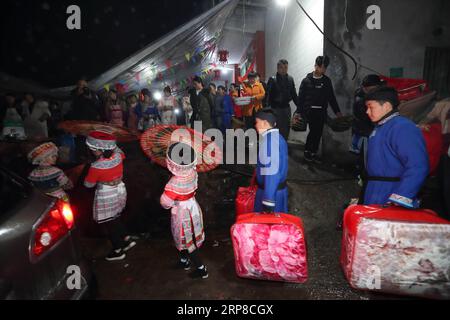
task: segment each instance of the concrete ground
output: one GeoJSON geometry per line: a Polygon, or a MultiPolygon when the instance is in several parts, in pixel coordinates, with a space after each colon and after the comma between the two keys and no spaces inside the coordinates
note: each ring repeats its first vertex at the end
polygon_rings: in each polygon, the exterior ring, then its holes
{"type": "MultiPolygon", "coordinates": [[[[103,259],[110,249],[108,241],[99,236],[98,227],[89,222],[89,214],[81,220],[86,236],[83,242],[85,255],[94,261],[94,267],[98,282],[98,299],[287,299],[340,299],[357,300],[399,298],[352,290],[344,278],[339,263],[341,233],[334,229],[343,204],[351,197],[357,196],[359,188],[346,170],[331,162],[338,163],[331,158],[327,164],[310,166],[303,163],[301,150],[292,147],[289,165],[289,206],[291,212],[304,220],[308,252],[309,280],[303,285],[241,279],[236,276],[234,269],[234,257],[229,230],[234,221],[234,197],[238,186],[248,185],[249,178],[222,168],[210,173],[200,175],[200,187],[197,198],[203,210],[206,230],[206,241],[201,250],[201,256],[208,267],[210,275],[207,280],[191,280],[186,271],[176,269],[177,252],[171,240],[169,214],[160,208],[158,201],[169,175],[166,171],[153,164],[144,157],[136,145],[126,146],[128,158],[126,162],[125,175],[129,196],[128,207],[123,217],[132,232],[142,234],[137,246],[129,252],[125,260],[118,262],[107,262],[103,259]],[[325,180],[344,179],[333,183],[312,185],[310,180],[325,180]]],[[[90,195],[80,189],[75,201],[82,204],[78,208],[88,213],[89,208],[82,209],[90,195]]],[[[251,172],[251,167],[232,167],[233,171],[251,172]]]]}

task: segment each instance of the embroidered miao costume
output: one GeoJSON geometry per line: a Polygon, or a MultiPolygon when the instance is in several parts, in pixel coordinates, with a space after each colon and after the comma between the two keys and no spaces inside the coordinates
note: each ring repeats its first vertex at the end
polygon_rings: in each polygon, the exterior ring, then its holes
{"type": "Polygon", "coordinates": [[[201,246],[205,239],[202,212],[200,207],[195,198],[195,193],[198,187],[197,185],[198,177],[196,170],[196,166],[197,160],[188,165],[178,165],[167,156],[167,165],[170,172],[174,175],[167,184],[164,192],[161,197],[161,205],[166,209],[171,209],[171,227],[174,240],[176,246],[179,251],[187,250],[191,253],[201,246]]]}
{"type": "Polygon", "coordinates": [[[33,185],[46,194],[52,197],[68,201],[68,197],[65,191],[73,188],[73,182],[66,176],[62,170],[52,165],[50,158],[54,157],[58,155],[58,149],[56,145],[52,143],[45,143],[32,150],[28,155],[28,159],[32,164],[37,166],[30,174],[28,178],[33,184],[33,185]]]}
{"type": "Polygon", "coordinates": [[[125,185],[122,180],[123,174],[123,161],[125,157],[124,153],[116,146],[115,138],[111,134],[99,131],[93,131],[87,138],[86,143],[90,149],[102,151],[113,150],[113,155],[109,158],[100,157],[98,160],[92,163],[87,176],[85,179],[84,185],[89,188],[97,187],[95,194],[93,210],[93,217],[96,222],[101,223],[107,222],[118,218],[126,205],[127,195],[125,185]]]}

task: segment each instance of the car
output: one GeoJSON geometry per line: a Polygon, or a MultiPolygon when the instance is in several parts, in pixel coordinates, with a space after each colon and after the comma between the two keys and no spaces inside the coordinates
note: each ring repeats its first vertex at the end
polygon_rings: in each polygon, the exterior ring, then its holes
{"type": "Polygon", "coordinates": [[[7,300],[72,300],[93,298],[95,291],[95,278],[92,272],[90,262],[82,257],[79,232],[77,228],[77,213],[73,211],[69,203],[45,195],[31,185],[28,181],[4,167],[0,167],[0,299],[7,300]]]}

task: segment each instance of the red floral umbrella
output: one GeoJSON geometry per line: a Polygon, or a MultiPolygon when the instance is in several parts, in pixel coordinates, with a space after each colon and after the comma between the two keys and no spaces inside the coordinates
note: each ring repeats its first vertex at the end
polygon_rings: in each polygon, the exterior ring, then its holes
{"type": "Polygon", "coordinates": [[[122,127],[106,123],[91,121],[64,121],[59,124],[58,128],[72,134],[84,136],[88,136],[91,131],[98,130],[109,132],[115,136],[118,142],[130,142],[138,140],[140,138],[135,134],[133,134],[129,129],[122,127]]]}
{"type": "Polygon", "coordinates": [[[166,155],[168,147],[175,142],[183,142],[192,146],[196,152],[198,157],[197,172],[206,172],[214,170],[222,161],[222,152],[210,138],[190,128],[184,126],[170,125],[161,125],[149,129],[141,135],[141,147],[145,154],[160,166],[166,167],[166,155]]]}

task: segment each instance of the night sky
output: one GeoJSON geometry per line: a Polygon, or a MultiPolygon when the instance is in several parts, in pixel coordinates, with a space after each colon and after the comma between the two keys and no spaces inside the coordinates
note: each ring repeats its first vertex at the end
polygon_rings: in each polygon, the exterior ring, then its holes
{"type": "Polygon", "coordinates": [[[0,12],[1,33],[0,42],[1,49],[0,70],[17,77],[36,81],[41,84],[52,88],[71,85],[82,76],[90,79],[99,75],[150,43],[212,7],[212,0],[189,1],[185,0],[109,0],[86,0],[82,1],[72,0],[46,0],[9,0],[1,2],[2,8],[0,12]],[[66,21],[69,16],[66,12],[67,7],[74,4],[81,8],[81,30],[67,30],[66,21]]]}

